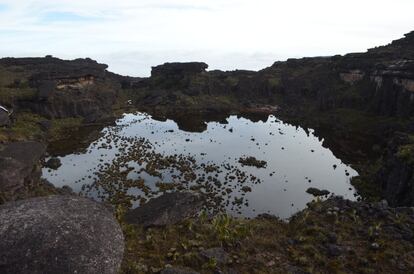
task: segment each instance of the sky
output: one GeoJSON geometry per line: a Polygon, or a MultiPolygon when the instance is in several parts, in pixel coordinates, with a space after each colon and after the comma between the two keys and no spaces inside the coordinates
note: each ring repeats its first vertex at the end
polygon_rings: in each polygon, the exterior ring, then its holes
{"type": "Polygon", "coordinates": [[[362,52],[372,47],[386,44],[401,37],[414,29],[414,0],[408,0],[310,0],[176,0],[0,0],[0,57],[19,57],[52,55],[64,59],[88,57],[109,65],[109,70],[121,74],[135,76],[148,76],[152,66],[168,62],[202,61],[209,64],[209,69],[233,70],[238,69],[260,70],[278,61],[307,56],[323,56],[353,52],[362,52]]]}

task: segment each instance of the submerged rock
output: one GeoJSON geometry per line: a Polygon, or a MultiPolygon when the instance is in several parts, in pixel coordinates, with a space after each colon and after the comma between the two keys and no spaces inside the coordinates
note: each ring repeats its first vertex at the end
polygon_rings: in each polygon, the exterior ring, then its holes
{"type": "Polygon", "coordinates": [[[124,248],[123,235],[119,225],[111,213],[102,205],[85,198],[70,196],[51,196],[12,202],[0,206],[0,245],[0,268],[2,273],[118,273],[122,259],[124,248]]]}
{"type": "Polygon", "coordinates": [[[45,164],[45,167],[47,167],[55,170],[59,168],[62,164],[59,158],[55,157],[50,158],[45,164]]]}
{"type": "Polygon", "coordinates": [[[314,196],[325,196],[330,194],[330,191],[326,190],[321,190],[317,188],[311,187],[307,189],[306,192],[314,196]]]}
{"type": "Polygon", "coordinates": [[[259,168],[264,168],[267,166],[267,162],[263,160],[259,160],[252,156],[251,156],[243,158],[242,156],[239,160],[239,163],[246,166],[253,166],[259,168]]]}
{"type": "Polygon", "coordinates": [[[200,212],[202,208],[204,199],[200,195],[187,192],[175,192],[173,193],[167,193],[157,198],[151,200],[147,203],[140,207],[132,210],[126,213],[125,218],[126,221],[131,224],[141,225],[145,227],[156,226],[162,226],[174,224],[186,219],[194,216],[200,212]]]}

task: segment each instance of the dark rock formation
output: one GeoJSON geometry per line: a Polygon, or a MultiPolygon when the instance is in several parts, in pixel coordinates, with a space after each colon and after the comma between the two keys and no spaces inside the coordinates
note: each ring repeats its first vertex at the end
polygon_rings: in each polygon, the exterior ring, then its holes
{"type": "Polygon", "coordinates": [[[102,205],[87,199],[73,196],[49,196],[8,203],[0,207],[0,238],[0,272],[7,273],[118,273],[123,255],[124,248],[123,235],[119,225],[111,213],[102,205]]]}
{"type": "Polygon", "coordinates": [[[203,198],[199,195],[187,192],[175,192],[173,193],[167,193],[157,198],[151,200],[142,206],[132,210],[126,213],[125,218],[126,222],[132,224],[141,225],[145,227],[156,226],[163,226],[177,223],[187,218],[193,217],[201,211],[203,204],[203,198]]]}
{"type": "Polygon", "coordinates": [[[181,76],[187,74],[197,74],[205,71],[208,67],[207,63],[198,62],[180,63],[177,62],[173,63],[167,63],[158,66],[152,67],[151,76],[154,77],[176,77],[177,75],[181,76]]]}
{"type": "Polygon", "coordinates": [[[26,192],[26,188],[38,183],[40,180],[41,173],[39,160],[45,152],[46,147],[42,144],[37,142],[17,142],[4,145],[0,145],[0,193],[6,194],[12,199],[18,194],[26,192]]]}
{"type": "Polygon", "coordinates": [[[306,192],[312,195],[317,197],[318,196],[325,196],[330,194],[331,193],[327,190],[321,190],[317,188],[311,187],[307,189],[306,192]]]}
{"type": "Polygon", "coordinates": [[[376,179],[380,184],[383,195],[392,206],[414,206],[414,138],[409,135],[401,133],[397,133],[394,138],[390,141],[385,154],[382,166],[376,175],[376,179]]]}
{"type": "Polygon", "coordinates": [[[200,252],[200,256],[208,261],[210,260],[214,260],[215,261],[219,264],[225,264],[229,262],[230,258],[223,248],[218,247],[216,248],[212,248],[204,250],[200,252]]]}
{"type": "Polygon", "coordinates": [[[204,72],[208,65],[204,63],[192,62],[194,63],[167,63],[152,68],[150,81],[149,82],[150,86],[154,89],[162,90],[163,89],[182,90],[187,93],[191,93],[191,95],[197,95],[199,91],[193,90],[192,85],[192,81],[196,78],[203,72],[204,72]]]}
{"type": "Polygon", "coordinates": [[[59,158],[55,157],[50,158],[48,161],[47,160],[44,166],[55,170],[59,168],[62,164],[59,158]]]}
{"type": "Polygon", "coordinates": [[[9,113],[1,108],[0,109],[0,127],[9,126],[10,124],[10,122],[9,113]]]}
{"type": "MultiPolygon", "coordinates": [[[[103,116],[107,116],[111,114],[111,107],[115,102],[120,83],[113,76],[113,74],[107,74],[107,65],[100,64],[90,59],[79,59],[68,61],[55,58],[49,56],[45,58],[8,58],[0,59],[0,65],[9,71],[13,72],[17,69],[26,75],[24,80],[28,83],[28,88],[32,90],[33,96],[29,98],[19,98],[12,102],[17,110],[22,109],[28,109],[36,113],[52,118],[58,118],[75,117],[79,116],[86,117],[92,122],[103,116]]],[[[18,91],[18,87],[14,87],[18,91]]]]}

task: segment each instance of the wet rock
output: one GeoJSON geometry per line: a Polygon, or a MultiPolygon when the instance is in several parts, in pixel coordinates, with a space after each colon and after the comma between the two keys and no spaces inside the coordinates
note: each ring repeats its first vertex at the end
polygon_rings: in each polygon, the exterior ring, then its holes
{"type": "Polygon", "coordinates": [[[382,194],[391,206],[414,206],[414,153],[413,155],[414,147],[414,141],[410,135],[401,133],[397,133],[389,143],[384,157],[384,161],[382,166],[374,178],[380,183],[382,194]]]}
{"type": "Polygon", "coordinates": [[[171,267],[169,268],[167,268],[161,271],[160,274],[199,274],[199,272],[194,271],[190,269],[185,268],[171,267]]]}
{"type": "Polygon", "coordinates": [[[57,170],[62,164],[60,159],[56,157],[54,157],[50,158],[45,164],[45,167],[47,167],[51,169],[57,170]]]}
{"type": "Polygon", "coordinates": [[[10,200],[14,200],[14,195],[18,192],[24,192],[26,186],[29,186],[40,180],[41,172],[39,166],[39,160],[45,152],[46,147],[42,144],[37,142],[17,142],[13,143],[10,143],[0,147],[0,193],[7,193],[10,200]]]}
{"type": "Polygon", "coordinates": [[[214,260],[219,264],[224,264],[228,263],[229,259],[229,257],[227,253],[225,252],[223,248],[219,247],[215,248],[212,248],[201,251],[200,254],[201,257],[207,260],[214,260]]]}
{"type": "Polygon", "coordinates": [[[264,168],[267,166],[267,162],[262,160],[259,160],[252,156],[248,156],[250,157],[244,157],[246,158],[241,157],[238,162],[242,164],[242,165],[249,166],[253,166],[259,168],[264,168]]]}
{"type": "Polygon", "coordinates": [[[124,248],[123,235],[119,225],[111,213],[102,205],[88,199],[72,196],[51,196],[12,202],[0,206],[0,235],[1,239],[0,246],[1,270],[5,273],[118,273],[122,259],[124,248]]]}
{"type": "Polygon", "coordinates": [[[176,192],[172,193],[167,193],[157,198],[152,199],[147,203],[126,213],[125,218],[126,221],[131,224],[141,225],[145,227],[156,226],[162,226],[174,224],[190,217],[194,216],[200,212],[202,208],[204,199],[198,194],[194,194],[189,192],[176,192]]]}
{"type": "Polygon", "coordinates": [[[312,195],[317,197],[318,196],[325,196],[330,194],[331,193],[327,190],[321,190],[317,188],[311,187],[307,189],[306,192],[312,195]]]}

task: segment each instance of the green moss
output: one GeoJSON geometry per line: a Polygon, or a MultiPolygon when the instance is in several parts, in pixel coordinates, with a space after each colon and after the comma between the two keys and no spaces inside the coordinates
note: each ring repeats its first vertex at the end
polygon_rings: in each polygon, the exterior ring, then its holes
{"type": "Polygon", "coordinates": [[[28,78],[30,76],[21,69],[17,67],[3,68],[5,67],[0,66],[0,103],[3,104],[10,105],[16,100],[22,100],[31,99],[36,96],[37,92],[33,89],[29,87],[28,78]]]}
{"type": "Polygon", "coordinates": [[[280,84],[280,77],[272,77],[268,79],[268,82],[269,86],[275,88],[273,87],[278,87],[280,84]]]}
{"type": "Polygon", "coordinates": [[[68,133],[68,131],[75,131],[81,126],[83,119],[84,118],[65,118],[63,119],[56,119],[52,120],[52,125],[49,134],[50,141],[55,141],[61,139],[65,139],[68,133]]]}
{"type": "Polygon", "coordinates": [[[396,155],[397,157],[405,162],[410,165],[414,165],[414,136],[410,134],[409,138],[408,138],[410,143],[408,144],[403,145],[399,147],[397,152],[396,155]]]}
{"type": "Polygon", "coordinates": [[[14,115],[14,121],[10,128],[4,128],[0,129],[0,138],[6,141],[29,140],[39,139],[42,135],[42,131],[40,127],[39,122],[45,119],[40,116],[35,114],[29,113],[23,112],[25,113],[19,113],[14,115]]]}

